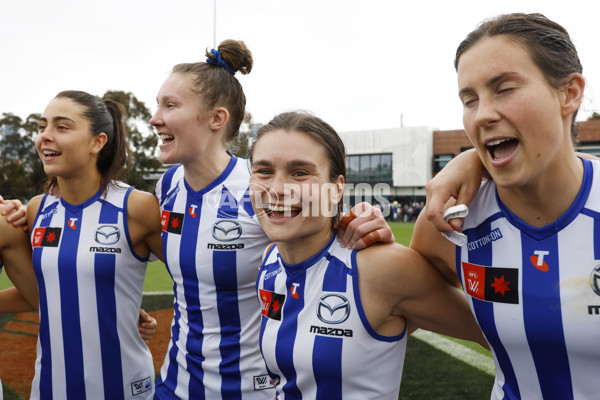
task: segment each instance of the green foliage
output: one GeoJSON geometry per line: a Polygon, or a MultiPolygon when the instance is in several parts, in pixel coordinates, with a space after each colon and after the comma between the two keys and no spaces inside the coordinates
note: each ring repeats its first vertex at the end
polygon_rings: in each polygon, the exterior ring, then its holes
{"type": "Polygon", "coordinates": [[[5,112],[0,120],[0,193],[6,198],[17,198],[24,201],[32,197],[40,192],[45,178],[43,166],[35,148],[35,139],[38,128],[39,114],[31,114],[24,122],[20,117],[5,112]]]}
{"type": "Polygon", "coordinates": [[[130,169],[124,179],[129,184],[141,190],[152,192],[154,187],[154,182],[144,179],[144,174],[156,171],[162,168],[162,164],[157,160],[157,154],[158,136],[153,133],[153,129],[149,122],[151,115],[149,110],[142,101],[138,100],[131,92],[115,91],[107,91],[102,98],[113,100],[123,105],[127,114],[127,119],[126,124],[128,128],[130,145],[132,149],[130,169]]]}
{"type": "Polygon", "coordinates": [[[243,121],[240,127],[238,134],[228,145],[228,147],[232,154],[240,158],[248,158],[248,148],[249,150],[248,142],[251,136],[251,128],[254,124],[252,115],[250,113],[246,113],[243,121]]]}
{"type": "Polygon", "coordinates": [[[595,111],[594,111],[590,117],[589,116],[588,120],[600,120],[600,113],[595,111]]]}

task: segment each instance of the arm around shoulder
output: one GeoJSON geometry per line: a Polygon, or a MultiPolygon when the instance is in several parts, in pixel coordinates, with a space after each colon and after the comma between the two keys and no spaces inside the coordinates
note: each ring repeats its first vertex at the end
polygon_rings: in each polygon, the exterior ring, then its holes
{"type": "Polygon", "coordinates": [[[411,239],[410,248],[414,249],[428,260],[446,279],[456,287],[460,287],[460,282],[456,274],[455,257],[456,246],[443,236],[436,228],[426,217],[423,211],[418,217],[414,227],[413,234],[411,239]]]}

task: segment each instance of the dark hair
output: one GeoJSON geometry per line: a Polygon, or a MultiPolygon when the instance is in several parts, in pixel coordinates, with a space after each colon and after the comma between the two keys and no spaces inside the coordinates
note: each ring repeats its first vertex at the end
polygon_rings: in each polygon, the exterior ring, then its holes
{"type": "MultiPolygon", "coordinates": [[[[482,38],[500,35],[505,35],[510,39],[522,45],[530,55],[534,63],[539,67],[549,84],[554,88],[558,89],[565,85],[569,76],[573,73],[582,73],[582,66],[576,49],[566,29],[557,23],[538,13],[527,14],[521,13],[511,13],[497,16],[484,21],[461,42],[457,49],[454,64],[457,71],[460,56],[482,38]]],[[[576,121],[577,110],[571,120],[571,132],[573,136],[577,136],[576,121]]]]}
{"type": "MultiPolygon", "coordinates": [[[[129,156],[130,152],[125,121],[126,116],[124,107],[119,103],[109,99],[101,100],[97,97],[82,91],[69,90],[58,93],[54,99],[67,98],[84,107],[83,117],[89,122],[91,135],[96,136],[103,132],[107,135],[107,141],[98,155],[97,166],[102,178],[101,189],[104,194],[109,184],[113,185],[129,170],[129,156]]],[[[57,188],[57,177],[49,177],[44,189],[49,192],[57,188]]]]}
{"type": "Polygon", "coordinates": [[[234,74],[230,73],[224,66],[216,65],[216,56],[210,51],[206,51],[207,58],[215,61],[215,64],[206,62],[186,63],[175,65],[171,73],[192,74],[193,85],[192,89],[197,95],[201,96],[204,103],[210,108],[217,106],[223,106],[229,111],[230,117],[225,138],[226,143],[233,140],[237,135],[245,114],[246,98],[241,85],[234,75],[238,71],[244,74],[250,73],[253,63],[252,54],[243,41],[225,40],[219,44],[217,49],[222,59],[229,67],[234,74]]]}
{"type": "MultiPolygon", "coordinates": [[[[329,176],[332,181],[336,180],[340,174],[346,178],[346,171],[345,158],[346,154],[345,147],[343,142],[333,127],[321,119],[307,112],[296,111],[294,112],[285,112],[274,117],[270,122],[263,126],[258,130],[257,135],[249,151],[249,159],[252,164],[254,150],[256,145],[263,135],[274,130],[283,130],[289,132],[296,131],[304,133],[315,140],[322,145],[326,152],[329,163],[329,176]]],[[[343,202],[339,201],[336,215],[333,221],[334,226],[340,220],[342,213],[343,202]]]]}

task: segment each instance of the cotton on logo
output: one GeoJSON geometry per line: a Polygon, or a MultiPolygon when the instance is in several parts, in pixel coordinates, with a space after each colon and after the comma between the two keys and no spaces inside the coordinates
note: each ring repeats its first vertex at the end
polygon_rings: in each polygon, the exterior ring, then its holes
{"type": "Polygon", "coordinates": [[[71,229],[75,229],[77,228],[76,224],[77,218],[70,218],[69,222],[68,220],[68,225],[71,229]]]}
{"type": "Polygon", "coordinates": [[[292,285],[290,289],[292,297],[295,299],[297,299],[299,298],[299,294],[297,290],[297,288],[301,285],[297,283],[292,283],[292,285]]]}
{"type": "Polygon", "coordinates": [[[533,252],[535,255],[530,257],[530,260],[533,266],[539,270],[543,272],[548,272],[549,268],[548,264],[544,261],[544,256],[549,255],[549,251],[543,251],[537,250],[533,252]]]}

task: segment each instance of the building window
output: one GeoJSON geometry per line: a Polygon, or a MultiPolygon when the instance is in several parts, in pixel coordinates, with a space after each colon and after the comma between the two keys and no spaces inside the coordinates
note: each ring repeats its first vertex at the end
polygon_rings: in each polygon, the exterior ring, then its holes
{"type": "Polygon", "coordinates": [[[391,184],[392,180],[392,154],[372,154],[348,155],[346,159],[347,181],[353,183],[387,183],[391,184]]]}
{"type": "Polygon", "coordinates": [[[575,149],[575,151],[579,152],[593,155],[597,157],[600,157],[600,142],[594,141],[591,141],[587,142],[581,142],[575,149]]]}
{"type": "Polygon", "coordinates": [[[435,174],[441,171],[442,169],[454,156],[453,154],[436,154],[435,156],[434,154],[433,167],[433,174],[435,174]]]}

